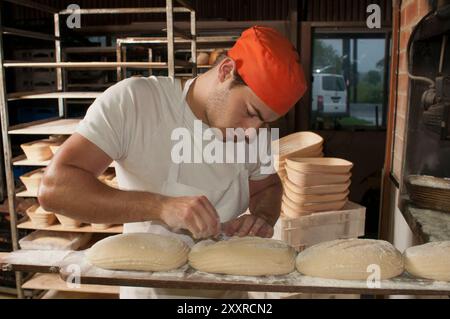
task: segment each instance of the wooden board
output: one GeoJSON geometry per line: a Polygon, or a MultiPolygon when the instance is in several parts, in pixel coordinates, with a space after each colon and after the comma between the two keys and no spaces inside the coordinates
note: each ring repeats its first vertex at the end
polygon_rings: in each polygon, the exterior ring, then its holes
{"type": "Polygon", "coordinates": [[[282,276],[272,276],[260,277],[217,275],[202,273],[194,270],[186,265],[178,270],[167,272],[154,272],[114,271],[101,269],[90,264],[84,259],[84,251],[73,252],[66,256],[60,266],[60,274],[64,280],[71,276],[70,268],[73,270],[73,265],[77,265],[81,274],[80,283],[85,284],[95,284],[142,287],[196,289],[207,289],[253,291],[304,293],[330,293],[384,295],[398,294],[403,295],[441,295],[450,294],[450,283],[418,279],[403,275],[394,279],[380,281],[380,288],[368,288],[366,281],[330,280],[304,276],[297,272],[282,276]]]}
{"type": "Polygon", "coordinates": [[[23,289],[51,290],[63,291],[76,292],[95,293],[110,294],[119,294],[119,286],[91,285],[79,285],[79,287],[72,287],[65,282],[57,273],[53,274],[49,273],[44,274],[36,274],[29,280],[22,285],[23,289]]]}
{"type": "Polygon", "coordinates": [[[16,226],[20,229],[46,230],[56,231],[71,232],[78,232],[101,233],[109,233],[111,234],[122,233],[123,229],[123,225],[116,225],[106,229],[96,229],[89,225],[83,225],[77,228],[69,228],[64,226],[60,224],[56,224],[46,227],[38,227],[34,226],[30,220],[28,220],[16,226]]]}
{"type": "Polygon", "coordinates": [[[135,68],[145,68],[162,69],[167,68],[167,63],[163,62],[104,62],[100,61],[78,62],[36,62],[14,61],[5,61],[2,65],[6,68],[16,67],[25,68],[67,68],[97,69],[109,69],[118,67],[135,68]]]}
{"type": "Polygon", "coordinates": [[[36,191],[32,191],[24,190],[25,191],[20,191],[16,193],[16,196],[19,197],[37,197],[37,189],[36,191]]]}
{"type": "Polygon", "coordinates": [[[49,290],[40,298],[43,299],[119,299],[119,294],[113,294],[94,292],[88,292],[68,291],[49,290]]]}
{"type": "Polygon", "coordinates": [[[21,155],[12,159],[12,162],[14,166],[47,166],[51,160],[39,161],[27,159],[25,155],[21,155]]]}
{"type": "Polygon", "coordinates": [[[75,99],[95,99],[103,93],[101,92],[87,92],[49,92],[45,93],[29,92],[16,92],[8,94],[8,101],[11,101],[19,99],[54,99],[58,98],[75,99]]]}
{"type": "Polygon", "coordinates": [[[36,134],[53,135],[51,134],[60,135],[69,135],[74,133],[78,124],[80,121],[80,119],[59,119],[52,121],[38,124],[10,130],[8,134],[36,134]]]}
{"type": "MultiPolygon", "coordinates": [[[[48,166],[48,165],[50,162],[50,160],[43,161],[39,161],[31,160],[27,159],[25,155],[22,154],[12,159],[12,162],[14,166],[48,166]]],[[[113,162],[108,166],[111,167],[115,167],[115,162],[113,162]]]]}
{"type": "Polygon", "coordinates": [[[65,257],[71,253],[71,251],[45,250],[18,250],[13,252],[0,256],[0,266],[2,271],[16,271],[54,273],[59,273],[59,266],[65,257]]]}

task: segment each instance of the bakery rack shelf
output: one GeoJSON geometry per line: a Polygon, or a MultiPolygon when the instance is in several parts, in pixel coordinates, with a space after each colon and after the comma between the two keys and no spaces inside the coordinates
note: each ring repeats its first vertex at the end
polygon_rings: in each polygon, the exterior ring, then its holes
{"type": "Polygon", "coordinates": [[[46,273],[44,274],[38,273],[31,278],[22,285],[23,290],[24,289],[49,290],[53,290],[73,292],[102,293],[100,294],[119,294],[119,286],[88,285],[79,285],[78,287],[70,285],[66,282],[57,274],[46,273]]]}
{"type": "Polygon", "coordinates": [[[9,134],[47,135],[70,135],[74,133],[78,124],[80,121],[80,119],[63,119],[58,118],[48,121],[39,121],[27,123],[27,124],[10,127],[9,134]]]}
{"type": "MultiPolygon", "coordinates": [[[[12,159],[12,164],[15,166],[48,166],[51,160],[39,161],[27,159],[25,155],[23,154],[12,159]]],[[[115,167],[115,162],[112,162],[109,167],[115,167]]]]}
{"type": "Polygon", "coordinates": [[[3,34],[8,35],[12,35],[30,38],[38,39],[42,40],[55,41],[57,38],[53,35],[46,34],[44,33],[36,32],[25,30],[18,29],[16,28],[4,27],[2,31],[3,34]]]}
{"type": "Polygon", "coordinates": [[[337,280],[309,277],[296,272],[285,275],[260,277],[216,275],[199,272],[189,267],[182,267],[173,271],[160,273],[156,272],[128,271],[115,271],[98,268],[87,262],[83,251],[28,251],[20,250],[0,258],[0,268],[19,271],[38,271],[56,276],[60,275],[63,280],[69,279],[73,274],[67,266],[75,264],[80,267],[80,284],[121,286],[178,288],[183,289],[214,289],[223,290],[310,293],[341,294],[392,295],[448,295],[450,291],[450,283],[446,282],[414,278],[406,274],[390,279],[380,281],[379,285],[372,287],[368,286],[366,280],[337,280]],[[36,260],[35,255],[41,256],[36,260]]]}
{"type": "Polygon", "coordinates": [[[60,92],[16,92],[7,94],[8,101],[11,101],[23,99],[61,99],[59,98],[68,99],[94,99],[98,97],[103,92],[89,92],[85,91],[77,92],[60,92]]]}
{"type": "Polygon", "coordinates": [[[16,192],[16,197],[27,198],[31,197],[33,198],[37,198],[37,192],[35,191],[21,190],[16,192]]]}
{"type": "Polygon", "coordinates": [[[115,47],[111,46],[105,47],[107,46],[88,46],[86,47],[67,47],[63,48],[63,51],[67,54],[106,54],[111,53],[109,54],[114,54],[117,52],[116,51],[115,47]]]}
{"type": "Polygon", "coordinates": [[[65,68],[100,69],[114,69],[118,67],[137,68],[143,68],[164,69],[168,67],[168,64],[164,62],[103,62],[99,61],[89,62],[27,62],[9,61],[5,61],[2,65],[6,68],[65,68]]]}
{"type": "Polygon", "coordinates": [[[123,229],[123,225],[118,225],[105,229],[96,229],[89,225],[83,225],[77,228],[73,228],[65,227],[60,224],[56,224],[46,227],[37,227],[33,225],[31,221],[27,220],[17,225],[19,229],[42,230],[58,231],[65,232],[80,232],[84,233],[86,232],[90,233],[94,233],[115,234],[122,233],[123,229]]]}
{"type": "Polygon", "coordinates": [[[47,166],[51,160],[39,161],[27,159],[25,155],[21,155],[12,159],[12,164],[15,166],[47,166]]]}
{"type": "MultiPolygon", "coordinates": [[[[13,172],[13,166],[46,166],[48,161],[39,162],[27,160],[24,156],[12,158],[11,135],[69,135],[75,132],[79,119],[69,119],[67,112],[68,98],[75,103],[93,100],[99,96],[105,88],[113,84],[111,80],[107,79],[108,83],[96,85],[87,85],[79,83],[70,86],[67,82],[69,70],[122,69],[166,70],[169,76],[174,77],[176,72],[185,73],[191,71],[193,76],[197,75],[196,60],[196,13],[189,1],[178,1],[174,7],[175,0],[165,0],[165,7],[108,8],[64,9],[53,7],[30,0],[5,0],[19,7],[26,7],[49,13],[50,23],[55,27],[52,35],[9,27],[4,25],[0,14],[0,86],[0,110],[6,181],[8,193],[8,208],[11,224],[11,237],[14,252],[19,249],[19,228],[34,229],[29,222],[19,223],[18,218],[16,200],[22,196],[37,195],[24,192],[16,192],[15,178],[13,172]],[[159,61],[135,62],[118,60],[114,61],[105,61],[105,55],[118,55],[116,47],[62,47],[61,27],[67,16],[72,14],[89,15],[144,14],[161,14],[165,26],[160,28],[159,33],[163,35],[167,49],[167,60],[163,62],[159,61]],[[7,92],[6,87],[5,68],[20,70],[24,68],[54,68],[56,77],[56,89],[49,91],[36,90],[29,92],[7,92]],[[46,62],[13,60],[5,62],[4,47],[5,39],[9,39],[13,36],[37,39],[41,41],[54,41],[54,60],[46,62]],[[26,99],[57,99],[57,111],[58,117],[35,121],[11,126],[8,115],[8,108],[12,106],[11,102],[26,99]],[[175,35],[190,44],[191,53],[194,58],[192,63],[175,59],[174,49],[175,35]],[[182,30],[174,27],[175,14],[187,13],[189,17],[186,21],[190,24],[190,29],[182,30]],[[77,61],[78,57],[71,62],[66,57],[70,54],[80,55],[85,61],[77,61]],[[85,89],[95,89],[96,91],[82,91],[85,89]]],[[[114,227],[103,231],[96,230],[89,226],[84,226],[77,231],[83,231],[109,233],[119,233],[123,230],[121,226],[114,227]]],[[[16,274],[17,296],[23,299],[22,280],[22,274],[20,270],[16,274]]],[[[65,229],[59,225],[53,225],[51,230],[64,231],[74,231],[71,229],[65,229]]]]}

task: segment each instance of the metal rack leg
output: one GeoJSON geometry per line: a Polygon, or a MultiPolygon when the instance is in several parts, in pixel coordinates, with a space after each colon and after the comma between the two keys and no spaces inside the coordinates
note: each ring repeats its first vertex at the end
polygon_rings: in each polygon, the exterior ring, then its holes
{"type": "Polygon", "coordinates": [[[190,14],[190,22],[192,39],[191,44],[191,58],[193,65],[192,69],[192,73],[193,77],[197,76],[197,53],[196,32],[196,14],[193,10],[190,14]]]}
{"type": "MultiPolygon", "coordinates": [[[[60,35],[60,17],[58,13],[54,13],[54,22],[55,44],[55,56],[56,62],[62,62],[62,55],[60,35]]],[[[62,68],[56,68],[56,72],[57,88],[58,91],[63,91],[64,87],[63,70],[62,68]]],[[[65,100],[62,98],[58,98],[58,112],[60,117],[66,117],[67,114],[66,109],[65,100]]]]}
{"type": "MultiPolygon", "coordinates": [[[[0,63],[1,67],[0,74],[0,115],[4,156],[5,170],[8,198],[8,205],[10,220],[11,237],[13,250],[18,250],[19,248],[18,240],[17,219],[15,208],[15,184],[12,165],[12,158],[10,137],[8,133],[9,122],[8,109],[8,105],[5,81],[5,74],[3,66],[4,61],[3,42],[3,37],[0,32],[0,63]]],[[[17,294],[19,298],[23,298],[23,291],[21,285],[21,274],[16,271],[16,284],[17,294]]],[[[0,19],[0,26],[2,25],[2,21],[0,19]]]]}
{"type": "Polygon", "coordinates": [[[167,43],[168,65],[168,76],[174,78],[175,74],[174,55],[174,44],[173,21],[173,0],[166,0],[166,12],[167,34],[167,43]]]}

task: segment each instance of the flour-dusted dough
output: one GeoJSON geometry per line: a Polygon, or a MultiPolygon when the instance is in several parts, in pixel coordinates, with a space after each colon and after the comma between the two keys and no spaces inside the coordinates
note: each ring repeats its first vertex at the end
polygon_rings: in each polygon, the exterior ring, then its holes
{"type": "Polygon", "coordinates": [[[86,256],[87,260],[92,264],[98,267],[106,269],[119,270],[161,271],[166,271],[178,268],[186,263],[189,247],[182,241],[174,237],[147,233],[132,233],[116,235],[106,238],[96,243],[87,251],[86,256]]]}
{"type": "Polygon", "coordinates": [[[216,242],[209,240],[203,241],[194,245],[189,255],[189,264],[195,269],[205,272],[221,274],[257,276],[286,274],[295,270],[295,250],[284,242],[272,239],[253,237],[233,237],[227,240],[216,242]]]}
{"type": "Polygon", "coordinates": [[[313,246],[303,251],[297,256],[296,265],[298,271],[305,275],[309,276],[332,279],[353,280],[366,280],[371,274],[375,274],[371,266],[368,272],[368,265],[379,265],[380,274],[380,279],[386,279],[398,276],[403,272],[403,265],[402,256],[400,252],[388,242],[380,240],[364,239],[344,239],[325,242],[313,246]]]}
{"type": "Polygon", "coordinates": [[[423,245],[411,247],[405,250],[404,254],[405,270],[412,275],[423,278],[444,281],[450,281],[450,241],[442,241],[438,242],[431,242],[423,245]]]}

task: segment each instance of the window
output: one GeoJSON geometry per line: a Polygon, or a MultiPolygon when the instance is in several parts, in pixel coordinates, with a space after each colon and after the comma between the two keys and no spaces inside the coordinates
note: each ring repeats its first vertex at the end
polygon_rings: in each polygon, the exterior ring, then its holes
{"type": "Polygon", "coordinates": [[[311,127],[317,129],[352,129],[356,127],[364,129],[384,128],[385,124],[387,97],[386,85],[387,71],[385,60],[390,58],[385,56],[387,42],[385,33],[335,33],[317,29],[313,34],[312,73],[311,112],[311,127]]]}

